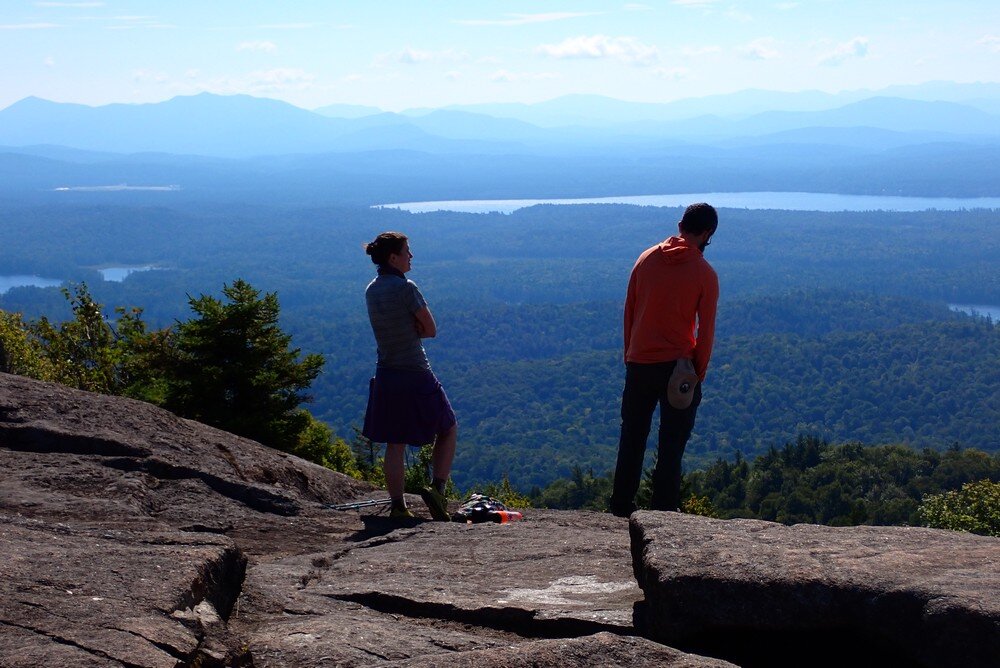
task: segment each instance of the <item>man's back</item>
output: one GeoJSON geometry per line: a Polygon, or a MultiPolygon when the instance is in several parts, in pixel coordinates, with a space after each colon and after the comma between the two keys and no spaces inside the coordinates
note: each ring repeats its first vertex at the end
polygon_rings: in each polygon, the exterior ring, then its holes
{"type": "Polygon", "coordinates": [[[699,377],[704,378],[714,339],[715,316],[719,290],[716,272],[703,257],[701,250],[680,237],[671,237],[665,241],[645,251],[638,259],[631,274],[625,303],[624,340],[626,362],[655,363],[693,357],[699,377]]]}
{"type": "Polygon", "coordinates": [[[621,405],[621,430],[610,509],[613,514],[625,517],[633,512],[644,464],[644,457],[654,411],[660,407],[656,465],[652,477],[651,507],[656,510],[677,510],[680,506],[681,461],[702,399],[702,383],[685,378],[683,384],[674,385],[674,373],[687,365],[679,360],[692,357],[699,379],[704,381],[714,339],[715,317],[719,291],[718,276],[702,255],[718,228],[718,214],[708,203],[696,203],[687,207],[678,225],[678,234],[644,252],[633,267],[627,291],[624,319],[625,381],[621,405]]]}

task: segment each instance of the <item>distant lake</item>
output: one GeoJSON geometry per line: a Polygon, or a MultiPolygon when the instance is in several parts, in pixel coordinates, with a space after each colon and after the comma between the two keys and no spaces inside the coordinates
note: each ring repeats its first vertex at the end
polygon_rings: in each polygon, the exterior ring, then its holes
{"type": "Polygon", "coordinates": [[[996,305],[979,305],[957,304],[949,304],[949,307],[953,310],[975,315],[984,316],[988,316],[996,323],[1000,323],[1000,306],[996,305]]]}
{"type": "Polygon", "coordinates": [[[40,287],[53,287],[61,285],[63,281],[60,279],[54,279],[30,275],[0,275],[0,294],[4,294],[12,288],[29,286],[40,287]]]}
{"type": "Polygon", "coordinates": [[[458,200],[396,203],[377,205],[379,207],[400,209],[416,213],[435,211],[450,211],[472,213],[486,213],[491,212],[510,213],[519,209],[540,204],[628,204],[644,206],[677,207],[704,201],[720,208],[732,208],[835,212],[844,211],[921,211],[934,209],[950,211],[972,209],[1000,209],[1000,197],[978,198],[942,198],[851,195],[798,192],[745,192],[741,193],[702,193],[563,199],[458,200]]]}
{"type": "Polygon", "coordinates": [[[144,265],[142,266],[133,266],[111,267],[98,269],[105,281],[116,282],[121,282],[132,273],[152,270],[155,268],[151,265],[144,265]]]}
{"type": "Polygon", "coordinates": [[[181,186],[175,185],[130,186],[126,184],[115,184],[113,185],[87,186],[69,186],[57,187],[52,190],[56,192],[120,192],[133,191],[156,192],[173,192],[181,190],[181,186]]]}

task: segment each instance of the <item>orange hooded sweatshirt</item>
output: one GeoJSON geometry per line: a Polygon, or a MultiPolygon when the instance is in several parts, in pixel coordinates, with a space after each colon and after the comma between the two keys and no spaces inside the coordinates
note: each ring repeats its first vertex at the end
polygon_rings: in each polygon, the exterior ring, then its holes
{"type": "Polygon", "coordinates": [[[654,363],[692,357],[697,375],[704,381],[713,346],[717,303],[719,294],[718,277],[699,249],[680,237],[674,236],[642,253],[633,268],[628,285],[624,316],[624,349],[626,362],[654,363]]]}

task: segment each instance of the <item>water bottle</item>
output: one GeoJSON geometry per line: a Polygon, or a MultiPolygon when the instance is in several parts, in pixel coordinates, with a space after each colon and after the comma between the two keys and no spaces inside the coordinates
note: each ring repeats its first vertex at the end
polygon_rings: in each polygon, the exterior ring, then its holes
{"type": "Polygon", "coordinates": [[[489,512],[490,519],[492,522],[501,524],[508,523],[522,519],[523,517],[522,513],[517,511],[501,510],[497,510],[489,512]]]}

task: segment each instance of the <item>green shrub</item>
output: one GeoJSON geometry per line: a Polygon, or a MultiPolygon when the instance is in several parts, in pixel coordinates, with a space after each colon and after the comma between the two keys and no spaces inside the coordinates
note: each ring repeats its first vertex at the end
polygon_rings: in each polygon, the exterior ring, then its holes
{"type": "Polygon", "coordinates": [[[480,493],[497,499],[509,508],[513,509],[524,508],[530,508],[532,505],[531,500],[525,495],[512,488],[508,475],[504,474],[499,483],[494,482],[486,484],[480,493]]]}
{"type": "Polygon", "coordinates": [[[984,480],[966,483],[959,490],[924,497],[923,502],[917,511],[924,526],[961,531],[990,536],[1000,537],[1000,483],[984,480]]]}
{"type": "Polygon", "coordinates": [[[32,333],[30,325],[24,322],[20,314],[0,311],[0,372],[25,376],[40,380],[51,381],[55,379],[55,371],[49,361],[41,344],[32,333]]]}
{"type": "Polygon", "coordinates": [[[720,518],[719,512],[715,507],[707,496],[691,496],[683,500],[681,507],[681,512],[696,515],[713,518],[720,518]]]}

